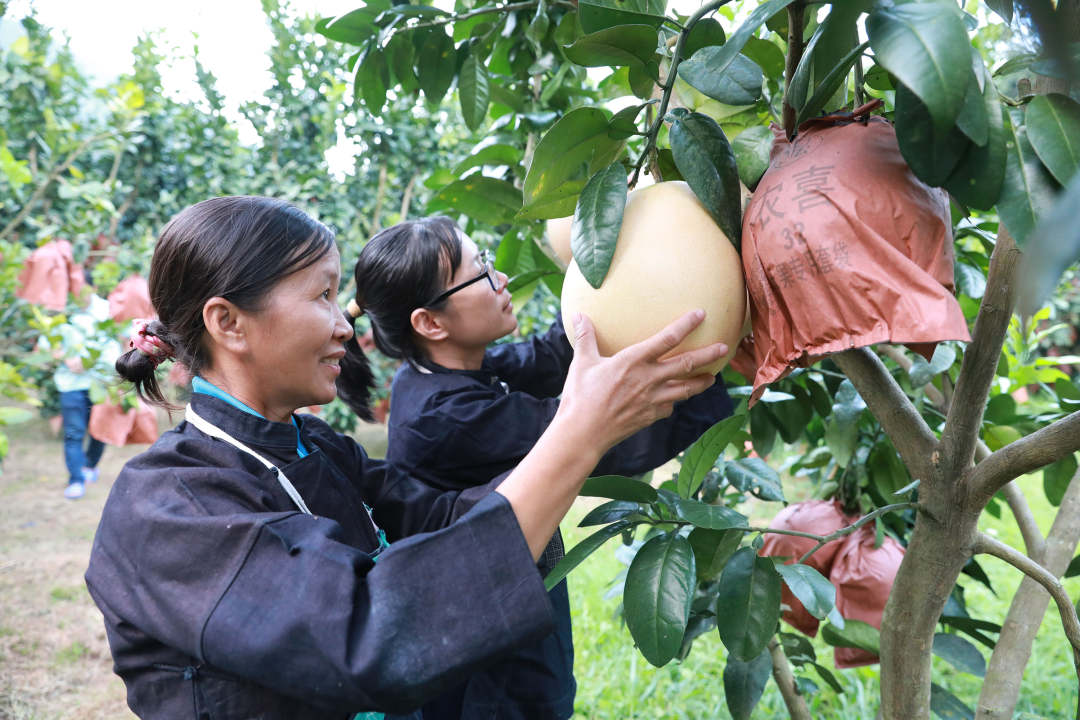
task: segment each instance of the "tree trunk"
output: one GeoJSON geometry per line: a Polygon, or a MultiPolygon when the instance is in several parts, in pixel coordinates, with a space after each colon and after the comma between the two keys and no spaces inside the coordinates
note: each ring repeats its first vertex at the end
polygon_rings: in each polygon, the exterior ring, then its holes
{"type": "MultiPolygon", "coordinates": [[[[931,664],[933,639],[939,618],[962,569],[970,556],[976,531],[978,513],[971,512],[960,498],[930,497],[924,499],[905,555],[886,606],[881,629],[881,682],[882,716],[885,720],[927,720],[930,716],[931,664]]],[[[936,487],[957,488],[961,485],[938,482],[936,487]]]]}
{"type": "MultiPolygon", "coordinates": [[[[1013,598],[995,649],[991,657],[977,707],[976,720],[1007,720],[1012,719],[1019,694],[1024,669],[1029,661],[1033,643],[1048,607],[1050,597],[1043,587],[1026,575],[1013,598]]],[[[1064,573],[1080,541],[1080,474],[1073,477],[1046,540],[1044,555],[1041,561],[1048,571],[1058,578],[1064,573]]]]}

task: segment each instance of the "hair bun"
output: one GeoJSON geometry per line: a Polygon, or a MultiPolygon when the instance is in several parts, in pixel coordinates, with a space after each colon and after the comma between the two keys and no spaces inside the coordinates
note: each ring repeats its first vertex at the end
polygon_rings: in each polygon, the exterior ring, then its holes
{"type": "Polygon", "coordinates": [[[350,299],[346,307],[346,311],[354,320],[364,314],[364,310],[357,302],[354,298],[350,299]]]}

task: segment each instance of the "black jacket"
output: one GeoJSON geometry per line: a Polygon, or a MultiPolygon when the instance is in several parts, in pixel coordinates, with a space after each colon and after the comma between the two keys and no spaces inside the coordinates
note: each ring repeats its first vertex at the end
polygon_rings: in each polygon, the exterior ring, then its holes
{"type": "MultiPolygon", "coordinates": [[[[435,488],[464,491],[516,466],[535,444],[555,414],[573,353],[560,320],[546,333],[522,342],[502,344],[489,349],[479,371],[452,370],[427,362],[417,368],[407,364],[397,372],[391,390],[388,459],[435,488]]],[[[564,581],[550,591],[557,629],[538,643],[519,649],[507,660],[473,675],[465,685],[423,707],[424,720],[551,720],[572,715],[576,684],[573,675],[573,644],[567,587],[564,581]]],[[[632,436],[606,453],[592,474],[636,475],[656,468],[686,448],[709,427],[732,412],[732,403],[719,377],[715,386],[676,407],[673,415],[632,436]]],[[[545,574],[562,555],[562,539],[558,533],[546,550],[540,571],[545,574]]]]}
{"type": "Polygon", "coordinates": [[[368,458],[361,447],[312,416],[302,417],[301,436],[311,455],[298,459],[294,426],[263,420],[206,395],[195,394],[191,405],[200,415],[280,465],[315,516],[299,513],[270,470],[226,443],[207,437],[185,421],[127,464],[113,486],[94,541],[86,583],[102,613],[117,672],[125,680],[131,710],[145,718],[270,719],[347,718],[360,709],[407,713],[517,646],[552,631],[552,609],[509,502],[491,490],[497,480],[459,493],[433,490],[394,467],[368,458]],[[379,542],[364,503],[374,508],[374,519],[393,543],[374,558],[379,542]]]}

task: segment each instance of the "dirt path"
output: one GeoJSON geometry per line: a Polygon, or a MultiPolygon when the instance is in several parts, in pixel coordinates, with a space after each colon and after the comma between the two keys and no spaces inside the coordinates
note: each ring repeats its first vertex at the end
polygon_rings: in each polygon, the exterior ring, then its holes
{"type": "MultiPolygon", "coordinates": [[[[92,540],[106,497],[122,464],[147,446],[107,447],[100,466],[100,481],[88,486],[85,497],[72,502],[61,495],[66,481],[61,442],[43,421],[7,428],[11,449],[0,474],[0,720],[129,720],[135,717],[126,706],[124,685],[114,673],[101,616],[88,594],[83,580],[92,540]]],[[[357,437],[373,454],[381,454],[385,447],[385,431],[379,426],[366,426],[357,437]]]]}

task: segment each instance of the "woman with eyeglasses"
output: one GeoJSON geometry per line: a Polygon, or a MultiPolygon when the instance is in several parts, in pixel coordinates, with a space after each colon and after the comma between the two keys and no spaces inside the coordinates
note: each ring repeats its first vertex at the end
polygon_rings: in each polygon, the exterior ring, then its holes
{"type": "MultiPolygon", "coordinates": [[[[350,314],[369,316],[376,347],[385,355],[405,361],[392,382],[387,459],[434,488],[462,492],[516,466],[534,447],[560,411],[560,398],[574,355],[559,319],[548,332],[521,342],[489,345],[517,329],[505,274],[494,270],[490,258],[447,217],[434,217],[398,224],[379,233],[362,249],[355,267],[356,297],[350,304],[350,314]]],[[[576,690],[569,602],[565,580],[549,593],[556,616],[556,630],[497,665],[472,675],[461,687],[424,706],[424,720],[570,718],[576,690]]],[[[672,414],[611,448],[590,470],[590,474],[636,475],[656,468],[690,445],[704,430],[731,413],[732,403],[719,379],[708,391],[676,405],[672,414]]],[[[355,340],[343,362],[338,394],[359,413],[365,413],[368,374],[352,372],[355,340]]],[[[547,574],[563,555],[562,536],[555,530],[540,562],[540,574],[547,574]]],[[[583,434],[572,441],[579,449],[592,445],[595,439],[583,434]]],[[[465,562],[484,564],[487,556],[465,557],[465,562]]]]}
{"type": "Polygon", "coordinates": [[[415,709],[553,627],[551,605],[534,565],[602,451],[670,410],[673,400],[705,390],[714,379],[690,374],[726,353],[722,344],[659,361],[701,321],[702,312],[688,314],[656,336],[611,358],[599,358],[589,324],[583,320],[561,407],[536,446],[512,471],[462,491],[440,491],[420,482],[398,466],[369,459],[362,448],[312,415],[296,415],[296,409],[332,401],[352,327],[336,304],[341,264],[332,232],[296,208],[271,198],[222,196],[180,211],[162,230],[151,261],[149,288],[157,319],[136,322],[131,349],[117,360],[117,372],[153,403],[166,404],[154,374],[161,362],[176,358],[195,376],[192,398],[179,425],[126,465],[112,487],[93,544],[85,582],[102,613],[116,671],[127,685],[129,707],[142,718],[299,720],[352,718],[358,711],[381,711],[416,718],[415,709]]]}

